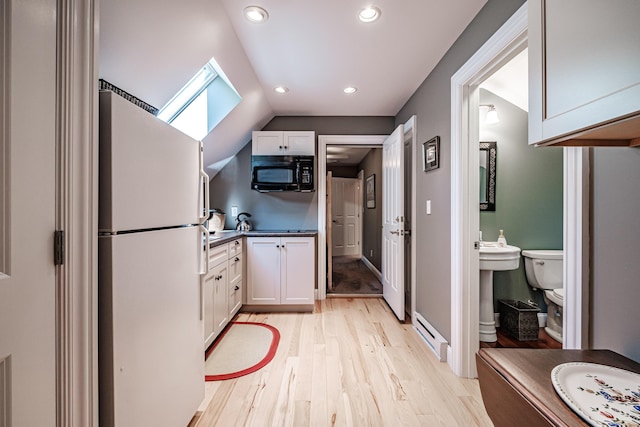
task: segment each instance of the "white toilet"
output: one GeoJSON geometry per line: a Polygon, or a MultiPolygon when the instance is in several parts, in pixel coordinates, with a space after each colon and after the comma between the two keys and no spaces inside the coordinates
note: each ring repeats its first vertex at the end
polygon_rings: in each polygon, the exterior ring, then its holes
{"type": "Polygon", "coordinates": [[[547,323],[545,330],[551,337],[557,341],[562,343],[563,339],[563,302],[564,295],[563,282],[563,250],[523,250],[522,254],[524,258],[527,281],[532,288],[537,289],[544,290],[544,299],[548,306],[547,323]]]}

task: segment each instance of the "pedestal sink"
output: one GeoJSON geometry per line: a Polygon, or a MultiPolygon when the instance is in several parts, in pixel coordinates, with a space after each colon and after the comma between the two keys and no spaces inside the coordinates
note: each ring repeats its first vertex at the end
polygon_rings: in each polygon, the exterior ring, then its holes
{"type": "Polygon", "coordinates": [[[494,271],[505,271],[518,269],[520,261],[520,248],[508,245],[504,247],[498,247],[497,243],[493,242],[483,242],[480,247],[479,252],[480,276],[480,282],[479,333],[480,341],[487,342],[494,342],[497,340],[494,317],[493,294],[493,275],[494,271]]]}

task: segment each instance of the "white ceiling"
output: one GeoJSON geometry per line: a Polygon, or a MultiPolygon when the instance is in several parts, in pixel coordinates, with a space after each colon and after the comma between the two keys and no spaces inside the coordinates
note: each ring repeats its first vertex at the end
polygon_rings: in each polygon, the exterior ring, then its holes
{"type": "Polygon", "coordinates": [[[528,49],[525,49],[497,71],[480,85],[480,87],[490,91],[525,111],[528,111],[528,49]]]}
{"type": "Polygon", "coordinates": [[[487,0],[378,0],[373,4],[382,10],[381,20],[367,25],[356,20],[360,8],[369,4],[360,0],[326,0],[321,2],[280,0],[181,0],[111,0],[100,4],[100,77],[157,107],[162,106],[213,56],[243,99],[241,103],[204,139],[207,170],[211,177],[249,141],[251,131],[261,129],[274,115],[377,115],[394,116],[431,71],[487,0]],[[260,5],[269,11],[270,19],[264,24],[253,24],[243,18],[242,11],[248,5],[260,5]],[[277,94],[272,89],[280,84],[291,89],[287,94],[277,94]],[[348,84],[359,90],[349,97],[341,91],[348,84]]]}

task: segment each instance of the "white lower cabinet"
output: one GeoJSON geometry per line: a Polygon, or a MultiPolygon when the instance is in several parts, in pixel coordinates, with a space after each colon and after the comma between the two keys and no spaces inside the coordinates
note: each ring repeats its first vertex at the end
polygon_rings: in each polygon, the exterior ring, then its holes
{"type": "Polygon", "coordinates": [[[308,305],[314,303],[315,268],[315,239],[311,237],[250,237],[246,238],[247,246],[247,305],[308,305]]]}
{"type": "Polygon", "coordinates": [[[229,243],[213,247],[209,252],[209,269],[207,273],[202,279],[202,298],[205,348],[211,344],[241,307],[242,303],[242,286],[243,266],[242,239],[238,239],[229,243]]]}

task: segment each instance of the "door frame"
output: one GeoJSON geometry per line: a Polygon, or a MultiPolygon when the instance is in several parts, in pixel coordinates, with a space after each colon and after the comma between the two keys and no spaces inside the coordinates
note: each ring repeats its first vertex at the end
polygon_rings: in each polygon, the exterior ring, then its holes
{"type": "MultiPolygon", "coordinates": [[[[451,78],[451,289],[451,356],[448,360],[451,368],[458,376],[477,377],[474,355],[478,351],[479,293],[479,255],[472,245],[478,240],[479,220],[478,195],[470,190],[477,188],[477,176],[469,172],[478,170],[478,157],[470,155],[471,142],[479,139],[478,109],[479,101],[478,85],[523,49],[527,45],[528,11],[526,2],[451,78]]],[[[588,274],[585,268],[588,264],[588,176],[589,172],[588,149],[577,147],[564,147],[563,219],[563,240],[564,246],[563,277],[565,286],[564,327],[564,349],[579,349],[587,346],[588,320],[588,274]]]]}
{"type": "Polygon", "coordinates": [[[381,146],[387,135],[318,135],[318,158],[316,180],[318,184],[317,194],[318,218],[318,227],[317,250],[318,265],[316,299],[321,300],[326,299],[327,262],[326,245],[326,162],[326,149],[328,145],[375,146],[381,146]]]}
{"type": "Polygon", "coordinates": [[[57,397],[57,426],[99,426],[98,415],[97,272],[98,158],[98,25],[99,21],[98,0],[80,2],[72,0],[57,0],[57,84],[56,187],[56,230],[64,230],[65,264],[56,267],[56,290],[57,397]]]}

